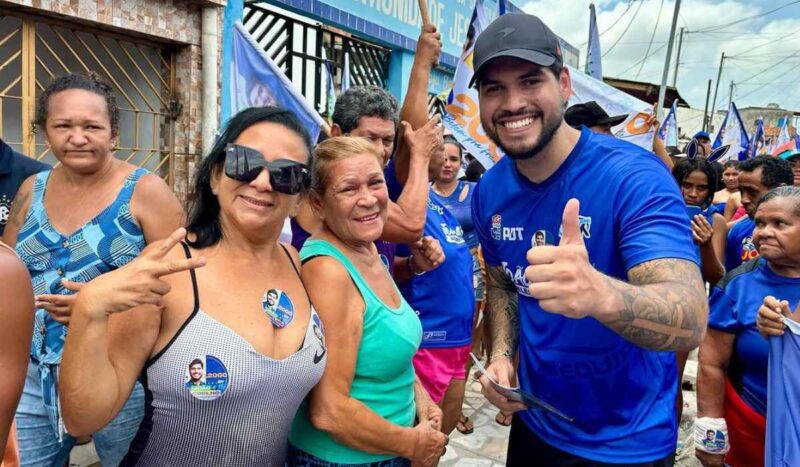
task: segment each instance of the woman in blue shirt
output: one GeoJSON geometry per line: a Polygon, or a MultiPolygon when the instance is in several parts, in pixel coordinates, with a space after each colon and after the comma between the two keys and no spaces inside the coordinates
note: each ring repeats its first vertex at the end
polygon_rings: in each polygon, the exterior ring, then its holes
{"type": "Polygon", "coordinates": [[[725,272],[723,264],[726,241],[726,227],[724,218],[716,209],[712,203],[713,198],[717,188],[717,176],[713,166],[704,159],[685,159],[676,164],[672,171],[673,175],[678,183],[685,202],[689,207],[694,206],[700,208],[700,213],[691,215],[690,222],[694,240],[699,249],[699,254],[702,265],[701,271],[704,279],[712,285],[721,279],[725,272]]]}
{"type": "Polygon", "coordinates": [[[756,208],[753,241],[761,257],[745,263],[727,274],[717,285],[710,299],[709,328],[700,350],[697,384],[698,416],[695,432],[706,434],[711,428],[717,433],[712,444],[697,442],[697,455],[704,465],[719,465],[729,446],[725,462],[732,466],[752,466],[763,465],[767,398],[767,372],[769,345],[759,334],[756,321],[760,308],[766,297],[776,297],[786,301],[789,309],[796,309],[800,300],[800,191],[790,187],[779,187],[768,192],[760,199],[756,208]]]}

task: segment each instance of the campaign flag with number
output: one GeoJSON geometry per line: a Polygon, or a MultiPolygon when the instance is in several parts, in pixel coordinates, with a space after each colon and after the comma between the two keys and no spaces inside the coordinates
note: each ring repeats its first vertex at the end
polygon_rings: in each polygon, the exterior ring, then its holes
{"type": "Polygon", "coordinates": [[[312,141],[316,141],[321,130],[325,123],[321,117],[298,91],[282,71],[260,47],[240,22],[236,22],[232,39],[231,59],[229,65],[230,83],[223,90],[223,94],[230,93],[227,107],[223,106],[223,115],[231,116],[249,107],[278,106],[293,112],[310,134],[312,141]]]}
{"type": "Polygon", "coordinates": [[[676,108],[676,104],[674,101],[667,116],[662,123],[659,129],[659,138],[664,142],[665,146],[671,146],[678,147],[678,130],[676,108]]]}
{"type": "Polygon", "coordinates": [[[746,129],[737,109],[732,101],[730,107],[721,126],[712,146],[714,148],[726,145],[730,145],[730,150],[717,162],[724,162],[727,160],[743,160],[747,159],[750,142],[746,129]]]}

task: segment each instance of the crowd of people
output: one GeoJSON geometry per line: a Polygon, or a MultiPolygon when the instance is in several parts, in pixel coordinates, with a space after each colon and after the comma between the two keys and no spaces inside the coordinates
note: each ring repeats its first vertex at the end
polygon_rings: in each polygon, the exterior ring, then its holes
{"type": "Polygon", "coordinates": [[[432,25],[423,25],[404,102],[378,87],[352,87],[337,99],[330,133],[314,142],[293,112],[276,107],[253,107],[233,116],[196,170],[187,212],[161,178],[112,156],[119,136],[119,112],[112,89],[97,75],[56,76],[40,95],[34,122],[59,164],[52,169],[2,146],[0,187],[14,199],[0,244],[0,318],[0,367],[5,370],[0,397],[0,447],[5,447],[4,465],[61,467],[76,444],[91,438],[104,465],[437,466],[453,430],[471,434],[472,421],[462,410],[471,352],[487,364],[478,374],[485,397],[499,409],[496,422],[510,427],[507,465],[603,465],[668,466],[674,463],[681,406],[680,383],[689,352],[698,347],[696,455],[705,466],[778,465],[792,440],[773,413],[789,410],[771,399],[770,342],[793,333],[800,293],[800,154],[714,164],[708,134],[698,134],[683,152],[670,152],[656,137],[651,151],[614,138],[609,129],[622,121],[591,101],[566,109],[572,82],[556,35],[534,15],[507,14],[494,21],[475,41],[473,60],[482,127],[506,155],[485,173],[427,112],[428,81],[441,51],[441,36],[432,25]],[[291,221],[292,244],[279,241],[287,218],[291,221]]]}

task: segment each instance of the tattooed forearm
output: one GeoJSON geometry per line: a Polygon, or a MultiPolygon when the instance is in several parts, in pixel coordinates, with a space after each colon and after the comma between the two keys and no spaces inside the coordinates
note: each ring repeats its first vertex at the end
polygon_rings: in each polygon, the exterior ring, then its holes
{"type": "Polygon", "coordinates": [[[708,307],[703,283],[697,266],[689,261],[673,259],[664,259],[643,263],[628,271],[629,283],[605,277],[615,294],[616,310],[600,319],[606,325],[625,338],[637,345],[648,349],[676,351],[693,349],[701,343],[706,326],[708,307]]]}
{"type": "Polygon", "coordinates": [[[502,266],[487,268],[487,309],[488,323],[492,339],[493,350],[490,359],[506,357],[511,359],[516,352],[519,332],[519,316],[517,291],[515,285],[506,274],[502,266]]]}

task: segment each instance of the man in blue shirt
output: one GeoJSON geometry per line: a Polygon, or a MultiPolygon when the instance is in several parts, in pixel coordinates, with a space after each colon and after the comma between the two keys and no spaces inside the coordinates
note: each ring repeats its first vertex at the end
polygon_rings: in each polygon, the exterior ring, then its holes
{"type": "Polygon", "coordinates": [[[2,235],[10,213],[16,194],[24,180],[36,173],[50,169],[50,166],[23,155],[15,151],[0,138],[0,237],[2,235]]]}
{"type": "Polygon", "coordinates": [[[557,38],[537,17],[510,13],[497,19],[477,38],[473,56],[482,125],[487,134],[507,154],[480,181],[473,198],[473,216],[488,268],[488,314],[493,343],[489,367],[481,379],[485,396],[503,411],[519,411],[511,428],[507,465],[583,465],[601,462],[656,466],[672,465],[677,435],[675,404],[678,382],[674,351],[688,351],[699,344],[705,328],[707,304],[682,198],[665,165],[648,151],[607,136],[571,128],[562,120],[572,81],[557,38]],[[493,388],[488,377],[507,386],[515,374],[513,358],[519,350],[519,382],[522,390],[547,402],[574,421],[560,417],[556,412],[509,401],[493,388]],[[544,231],[545,245],[531,246],[538,231],[544,231]]]}
{"type": "Polygon", "coordinates": [[[758,156],[739,163],[739,188],[741,195],[741,202],[747,213],[747,217],[736,222],[729,230],[725,252],[725,267],[727,271],[731,271],[746,261],[756,258],[758,254],[752,240],[755,224],[753,218],[757,201],[765,193],[771,189],[784,185],[792,185],[793,181],[792,167],[787,161],[769,156],[758,156]]]}

